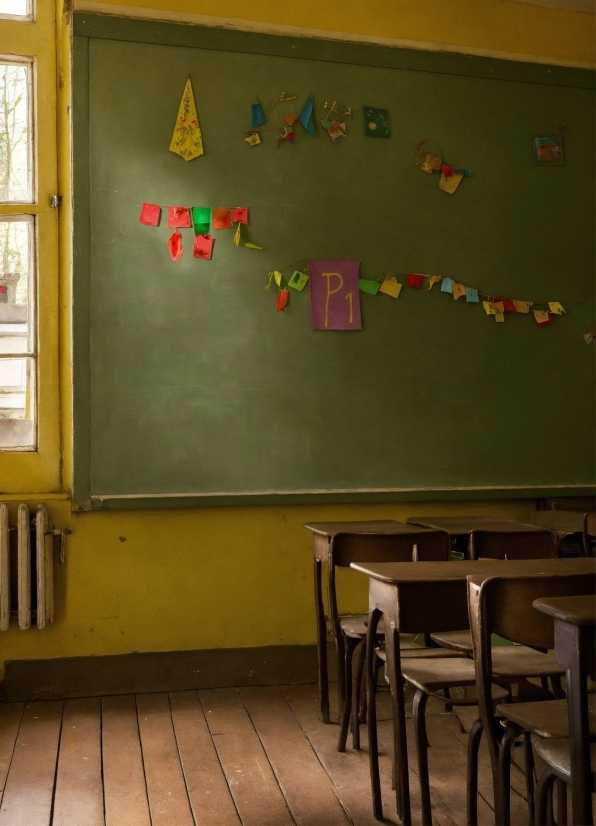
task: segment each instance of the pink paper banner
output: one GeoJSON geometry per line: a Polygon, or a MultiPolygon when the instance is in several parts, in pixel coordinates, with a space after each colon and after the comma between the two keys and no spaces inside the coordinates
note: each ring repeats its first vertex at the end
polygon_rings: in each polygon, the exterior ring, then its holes
{"type": "Polygon", "coordinates": [[[356,259],[325,259],[309,261],[311,324],[313,330],[358,330],[362,329],[358,282],[360,261],[356,259]]]}

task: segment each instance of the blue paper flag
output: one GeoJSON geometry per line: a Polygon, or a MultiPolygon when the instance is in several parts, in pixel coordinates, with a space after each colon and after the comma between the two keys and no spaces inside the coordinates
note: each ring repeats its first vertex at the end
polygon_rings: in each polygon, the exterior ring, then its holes
{"type": "Polygon", "coordinates": [[[251,104],[252,116],[252,126],[257,127],[266,123],[266,119],[261,103],[251,104]]]}
{"type": "Polygon", "coordinates": [[[310,136],[314,136],[315,134],[313,113],[314,99],[312,93],[308,98],[298,119],[310,136]]]}
{"type": "Polygon", "coordinates": [[[479,303],[479,298],[477,290],[472,288],[466,288],[466,301],[470,303],[479,303]]]}
{"type": "Polygon", "coordinates": [[[441,285],[441,291],[446,293],[453,294],[453,280],[449,278],[443,278],[441,285]]]}
{"type": "Polygon", "coordinates": [[[455,168],[455,174],[461,175],[465,177],[470,177],[471,175],[471,171],[465,169],[455,168]]]}

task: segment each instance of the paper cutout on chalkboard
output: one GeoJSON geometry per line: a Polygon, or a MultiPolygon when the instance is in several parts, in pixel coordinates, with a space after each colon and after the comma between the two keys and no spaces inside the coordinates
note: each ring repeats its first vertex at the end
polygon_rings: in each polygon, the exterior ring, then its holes
{"type": "Polygon", "coordinates": [[[232,227],[232,223],[231,210],[228,208],[213,208],[213,221],[214,229],[218,230],[223,229],[228,229],[232,227]]]}
{"type": "Polygon", "coordinates": [[[190,212],[190,208],[179,206],[168,206],[168,216],[167,225],[171,228],[190,228],[192,225],[190,212]]]}
{"type": "Polygon", "coordinates": [[[544,166],[563,165],[563,159],[562,136],[560,132],[558,135],[544,136],[535,136],[533,139],[534,160],[536,165],[544,166]]]}
{"type": "Polygon", "coordinates": [[[279,293],[276,304],[276,311],[279,312],[283,310],[286,306],[288,301],[289,295],[289,291],[286,289],[282,289],[279,293]]]}
{"type": "Polygon", "coordinates": [[[429,277],[429,285],[427,289],[427,291],[433,290],[432,289],[433,285],[441,281],[441,277],[432,275],[430,276],[429,277]]]}
{"type": "Polygon", "coordinates": [[[548,302],[550,312],[556,315],[560,315],[565,313],[563,306],[558,302],[548,302]]]}
{"type": "Polygon", "coordinates": [[[247,249],[248,248],[259,250],[262,250],[263,248],[251,242],[245,242],[244,245],[247,249]]]}
{"type": "Polygon", "coordinates": [[[440,170],[443,176],[447,178],[452,176],[455,172],[455,168],[446,164],[442,164],[440,168],[440,170]]]}
{"type": "Polygon", "coordinates": [[[479,296],[477,290],[472,288],[466,288],[466,301],[469,303],[479,303],[479,296]]]}
{"type": "Polygon", "coordinates": [[[516,312],[516,307],[514,301],[509,299],[497,299],[503,302],[504,308],[505,312],[516,312]]]}
{"type": "Polygon", "coordinates": [[[194,239],[193,252],[193,257],[194,257],[206,260],[210,260],[212,256],[212,252],[214,241],[213,237],[208,234],[203,235],[196,235],[194,239]]]}
{"type": "Polygon", "coordinates": [[[207,207],[192,207],[191,210],[192,221],[194,229],[195,235],[204,234],[208,234],[210,229],[211,215],[211,208],[207,207]]]}
{"type": "Polygon", "coordinates": [[[250,146],[255,146],[261,144],[261,139],[260,135],[258,131],[252,132],[250,130],[244,140],[250,146]]]}
{"type": "Polygon", "coordinates": [[[398,282],[395,275],[387,275],[380,286],[379,291],[396,299],[398,298],[403,286],[400,282],[398,282]]]}
{"type": "Polygon", "coordinates": [[[363,292],[372,295],[376,295],[380,288],[380,283],[377,281],[366,279],[360,278],[358,282],[359,289],[363,292]]]}
{"type": "Polygon", "coordinates": [[[504,322],[504,306],[502,302],[483,301],[483,306],[487,315],[494,315],[497,322],[504,322]]]}
{"type": "Polygon", "coordinates": [[[389,119],[389,113],[387,109],[363,106],[364,116],[364,127],[366,136],[374,137],[389,138],[391,135],[391,123],[389,119]]]}
{"type": "Polygon", "coordinates": [[[204,151],[201,132],[198,119],[190,77],[186,82],[169,150],[183,157],[186,162],[202,155],[204,151]]]}
{"type": "Polygon", "coordinates": [[[596,328],[592,328],[592,329],[589,333],[583,334],[583,338],[587,345],[591,344],[595,339],[596,341],[596,328]]]}
{"type": "Polygon", "coordinates": [[[234,223],[239,222],[243,224],[248,224],[248,218],[249,212],[248,208],[235,208],[232,213],[232,222],[234,223]]]}
{"type": "Polygon", "coordinates": [[[453,294],[453,280],[450,278],[443,278],[441,285],[441,291],[449,294],[453,294]]]}
{"type": "Polygon", "coordinates": [[[536,320],[540,327],[544,327],[554,323],[555,319],[553,314],[549,312],[545,311],[534,310],[533,312],[536,320]]]}
{"type": "Polygon", "coordinates": [[[302,291],[305,287],[309,280],[309,276],[305,273],[300,271],[294,271],[288,283],[288,286],[298,291],[302,291]]]}
{"type": "Polygon", "coordinates": [[[499,313],[497,312],[493,315],[495,315],[495,321],[499,323],[503,323],[505,320],[504,313],[499,313]]]}
{"type": "Polygon", "coordinates": [[[139,220],[141,224],[152,226],[159,226],[161,215],[161,207],[156,204],[143,203],[139,220]]]}
{"type": "Polygon", "coordinates": [[[326,259],[322,260],[311,260],[309,264],[311,325],[313,330],[360,330],[362,326],[358,282],[360,261],[356,259],[326,259]]]}
{"type": "Polygon", "coordinates": [[[423,275],[415,273],[406,273],[406,279],[408,287],[420,289],[422,287],[422,283],[423,275]]]}
{"type": "Polygon", "coordinates": [[[289,114],[289,115],[284,116],[284,121],[288,126],[292,127],[298,118],[298,116],[293,114],[289,114]]]}
{"type": "Polygon", "coordinates": [[[449,194],[452,194],[456,191],[464,176],[454,172],[449,176],[445,176],[442,172],[439,182],[439,188],[449,194]]]}
{"type": "Polygon", "coordinates": [[[332,141],[336,144],[342,137],[346,138],[346,125],[341,121],[335,120],[331,122],[327,121],[322,121],[322,123],[332,141]]]}
{"type": "Polygon", "coordinates": [[[298,119],[309,135],[314,136],[315,134],[313,110],[314,104],[314,97],[311,93],[308,98],[298,119]]]}
{"type": "Polygon", "coordinates": [[[515,309],[517,313],[529,313],[530,307],[532,306],[532,302],[528,302],[524,301],[514,300],[513,302],[515,309]]]}
{"type": "Polygon", "coordinates": [[[178,229],[170,236],[167,242],[167,246],[171,257],[174,262],[176,262],[180,260],[183,254],[183,249],[182,236],[178,229]]]}
{"type": "Polygon", "coordinates": [[[234,245],[239,246],[241,242],[241,228],[242,224],[238,223],[236,231],[234,235],[234,245]]]}
{"type": "Polygon", "coordinates": [[[252,125],[254,127],[258,127],[266,123],[266,117],[260,102],[251,105],[252,125]]]}
{"type": "Polygon", "coordinates": [[[464,285],[459,283],[453,282],[453,296],[454,300],[458,300],[462,296],[466,295],[466,289],[464,285]]]}

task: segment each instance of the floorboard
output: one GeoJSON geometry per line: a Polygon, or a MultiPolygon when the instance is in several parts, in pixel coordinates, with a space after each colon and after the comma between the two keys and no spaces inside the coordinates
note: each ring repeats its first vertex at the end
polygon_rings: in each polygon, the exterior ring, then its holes
{"type": "Polygon", "coordinates": [[[99,697],[67,700],[64,707],[54,802],[54,810],[52,826],[104,826],[104,811],[103,788],[101,765],[101,704],[99,697]]]}
{"type": "Polygon", "coordinates": [[[5,787],[0,814],[0,826],[50,826],[55,774],[62,718],[63,701],[42,701],[27,704],[23,714],[5,787]]]}
{"type": "Polygon", "coordinates": [[[10,765],[13,755],[19,728],[23,714],[24,708],[24,703],[8,703],[4,704],[0,704],[0,804],[2,797],[10,765]]]}
{"type": "Polygon", "coordinates": [[[285,826],[293,821],[266,754],[237,690],[229,688],[200,691],[200,696],[210,730],[229,786],[244,826],[285,826]]]}
{"type": "Polygon", "coordinates": [[[197,826],[240,826],[240,821],[213,743],[200,701],[198,691],[185,691],[170,693],[170,703],[175,734],[192,810],[197,826]]]}

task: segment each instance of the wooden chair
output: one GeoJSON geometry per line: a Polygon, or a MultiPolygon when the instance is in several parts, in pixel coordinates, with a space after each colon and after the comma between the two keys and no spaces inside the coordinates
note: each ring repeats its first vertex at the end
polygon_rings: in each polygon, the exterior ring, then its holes
{"type": "MultiPolygon", "coordinates": [[[[509,815],[509,777],[510,751],[513,735],[501,737],[500,716],[493,709],[491,686],[494,680],[514,682],[517,675],[506,671],[515,664],[499,660],[499,650],[491,647],[491,634],[495,634],[532,649],[552,649],[554,645],[554,628],[552,619],[540,614],[533,607],[534,600],[541,596],[557,596],[596,593],[596,577],[593,573],[552,576],[541,575],[481,578],[468,575],[468,604],[473,646],[480,717],[480,723],[470,732],[469,757],[474,762],[482,731],[486,733],[492,769],[496,824],[507,824],[509,815]]],[[[555,675],[558,665],[553,658],[534,650],[530,676],[538,677],[555,675]]],[[[474,824],[476,820],[476,787],[468,783],[468,822],[474,824]]],[[[528,719],[526,733],[533,730],[532,720],[528,719]]],[[[519,732],[521,718],[516,716],[516,725],[519,732]]],[[[515,652],[516,646],[500,650],[515,652]]],[[[526,756],[531,751],[526,747],[526,756]]]]}
{"type": "Polygon", "coordinates": [[[582,538],[582,547],[583,555],[587,557],[593,556],[593,552],[594,538],[596,538],[596,511],[585,512],[584,519],[584,524],[582,538]]]}

